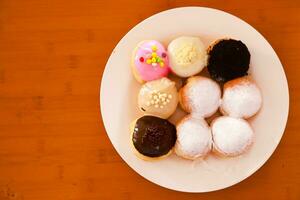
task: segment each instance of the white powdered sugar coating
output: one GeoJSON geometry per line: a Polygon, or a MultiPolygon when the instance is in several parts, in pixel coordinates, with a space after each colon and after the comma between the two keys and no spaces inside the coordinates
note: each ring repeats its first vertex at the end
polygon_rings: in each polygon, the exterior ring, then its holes
{"type": "Polygon", "coordinates": [[[186,93],[188,100],[190,103],[191,110],[193,114],[198,116],[205,117],[205,118],[210,116],[216,112],[220,104],[221,94],[220,88],[219,87],[217,83],[216,84],[213,80],[206,78],[202,77],[192,82],[194,84],[190,87],[189,87],[186,93]]]}
{"type": "Polygon", "coordinates": [[[205,156],[211,149],[212,144],[212,140],[211,131],[204,119],[202,119],[194,118],[190,116],[185,118],[184,118],[182,122],[177,126],[177,141],[175,146],[175,150],[176,154],[185,158],[192,159],[196,159],[196,158],[205,156]]]}
{"type": "Polygon", "coordinates": [[[242,119],[225,116],[223,116],[216,119],[212,124],[212,135],[214,143],[214,148],[219,152],[228,156],[234,156],[242,154],[252,144],[253,138],[253,131],[251,127],[248,122],[242,119]]]}
{"type": "Polygon", "coordinates": [[[222,101],[221,108],[227,115],[234,117],[244,118],[248,118],[256,114],[259,110],[262,104],[262,97],[261,93],[259,89],[254,83],[250,82],[241,82],[241,83],[225,89],[224,92],[222,101]]]}

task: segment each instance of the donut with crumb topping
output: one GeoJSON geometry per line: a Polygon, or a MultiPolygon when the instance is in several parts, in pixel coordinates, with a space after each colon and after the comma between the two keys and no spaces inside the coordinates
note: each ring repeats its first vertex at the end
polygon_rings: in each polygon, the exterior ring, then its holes
{"type": "Polygon", "coordinates": [[[212,44],[208,49],[208,63],[207,67],[211,77],[218,82],[223,83],[233,79],[247,75],[249,67],[250,61],[250,53],[247,47],[243,42],[239,40],[229,39],[221,39],[212,44]]]}

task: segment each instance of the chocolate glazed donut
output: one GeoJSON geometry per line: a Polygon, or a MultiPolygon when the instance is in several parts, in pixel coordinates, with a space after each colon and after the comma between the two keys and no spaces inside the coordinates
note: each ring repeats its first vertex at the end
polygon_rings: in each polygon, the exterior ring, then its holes
{"type": "Polygon", "coordinates": [[[211,77],[218,82],[224,83],[235,78],[240,77],[247,75],[247,72],[249,68],[250,60],[250,54],[246,45],[242,42],[237,40],[231,39],[223,39],[218,42],[212,46],[208,53],[209,54],[208,65],[207,67],[211,77]]]}
{"type": "Polygon", "coordinates": [[[137,120],[134,129],[132,137],[132,142],[137,151],[143,155],[150,157],[159,157],[167,154],[172,149],[175,144],[177,136],[176,135],[176,127],[167,120],[152,116],[143,116],[137,120]]]}

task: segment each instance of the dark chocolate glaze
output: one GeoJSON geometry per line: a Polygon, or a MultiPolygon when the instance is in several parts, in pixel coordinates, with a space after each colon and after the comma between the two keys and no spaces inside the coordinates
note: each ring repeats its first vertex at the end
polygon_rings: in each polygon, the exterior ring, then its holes
{"type": "Polygon", "coordinates": [[[166,154],[172,149],[175,144],[177,138],[176,133],[176,127],[167,120],[160,118],[152,116],[143,116],[137,120],[134,129],[132,139],[134,146],[138,152],[146,156],[151,157],[158,157],[166,154]]]}
{"type": "Polygon", "coordinates": [[[223,83],[233,79],[247,75],[247,72],[249,68],[250,60],[250,54],[246,45],[240,41],[230,39],[224,40],[226,39],[220,41],[216,44],[213,47],[208,53],[209,54],[208,65],[207,67],[211,77],[218,82],[223,83]]]}

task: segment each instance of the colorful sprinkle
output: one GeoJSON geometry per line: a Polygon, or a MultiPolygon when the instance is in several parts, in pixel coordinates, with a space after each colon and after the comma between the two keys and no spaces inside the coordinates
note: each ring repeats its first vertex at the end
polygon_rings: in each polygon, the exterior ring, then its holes
{"type": "Polygon", "coordinates": [[[165,52],[163,52],[162,55],[163,59],[164,58],[167,56],[165,52]]]}
{"type": "Polygon", "coordinates": [[[146,63],[149,64],[151,64],[152,60],[151,59],[147,59],[146,63]]]}
{"type": "Polygon", "coordinates": [[[164,63],[162,62],[158,63],[160,64],[160,67],[164,67],[164,63]]]}
{"type": "Polygon", "coordinates": [[[153,58],[157,57],[157,53],[153,52],[152,55],[152,57],[155,57],[153,58]]]}
{"type": "Polygon", "coordinates": [[[140,62],[144,62],[144,58],[142,57],[139,58],[140,62]]]}
{"type": "Polygon", "coordinates": [[[153,52],[157,51],[157,47],[158,46],[154,45],[151,47],[152,51],[155,51],[153,52]]]}
{"type": "Polygon", "coordinates": [[[151,61],[153,62],[151,63],[154,63],[156,62],[156,60],[153,56],[151,61]]]}

